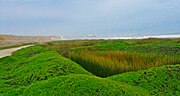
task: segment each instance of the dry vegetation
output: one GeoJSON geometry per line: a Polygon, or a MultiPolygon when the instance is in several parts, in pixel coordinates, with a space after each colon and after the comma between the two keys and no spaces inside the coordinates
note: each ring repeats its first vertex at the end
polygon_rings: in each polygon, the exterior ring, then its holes
{"type": "Polygon", "coordinates": [[[6,39],[2,36],[0,36],[0,40],[4,40],[6,39]]]}
{"type": "Polygon", "coordinates": [[[126,72],[135,71],[143,69],[146,69],[163,65],[170,64],[178,64],[176,63],[180,62],[180,58],[177,56],[173,56],[157,54],[150,54],[134,53],[122,52],[118,51],[102,52],[83,51],[79,51],[81,52],[71,52],[70,57],[73,60],[77,62],[83,66],[84,68],[98,76],[104,77],[109,76],[115,74],[126,72]]]}
{"type": "Polygon", "coordinates": [[[46,44],[49,46],[50,46],[50,48],[55,50],[58,49],[64,49],[73,48],[87,46],[92,46],[97,44],[97,42],[89,41],[82,41],[84,42],[80,41],[64,41],[60,43],[56,41],[54,42],[50,42],[46,44]]]}

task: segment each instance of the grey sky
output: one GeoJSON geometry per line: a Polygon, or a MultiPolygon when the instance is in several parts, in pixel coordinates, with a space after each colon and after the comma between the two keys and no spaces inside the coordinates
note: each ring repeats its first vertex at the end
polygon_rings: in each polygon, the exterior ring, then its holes
{"type": "Polygon", "coordinates": [[[6,34],[29,35],[58,35],[73,36],[93,34],[96,35],[109,35],[132,34],[149,34],[176,33],[180,33],[180,4],[180,0],[0,0],[0,34],[6,34]]]}

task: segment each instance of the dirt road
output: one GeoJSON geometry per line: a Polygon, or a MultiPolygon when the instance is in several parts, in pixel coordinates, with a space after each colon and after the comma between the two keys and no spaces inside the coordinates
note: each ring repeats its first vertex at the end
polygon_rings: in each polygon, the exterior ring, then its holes
{"type": "Polygon", "coordinates": [[[13,48],[0,50],[0,58],[2,58],[8,56],[9,56],[14,52],[23,48],[29,47],[30,46],[34,46],[32,45],[28,45],[24,46],[13,48]]]}

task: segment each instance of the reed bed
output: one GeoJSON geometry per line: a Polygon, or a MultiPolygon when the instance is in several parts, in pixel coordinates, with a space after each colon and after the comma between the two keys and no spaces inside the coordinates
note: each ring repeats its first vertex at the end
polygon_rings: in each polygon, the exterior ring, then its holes
{"type": "Polygon", "coordinates": [[[97,51],[99,52],[93,51],[89,51],[85,50],[87,51],[82,51],[70,52],[70,54],[69,58],[78,63],[87,70],[98,76],[105,77],[110,76],[116,74],[133,71],[142,70],[160,66],[163,65],[172,64],[176,64],[180,63],[180,59],[179,56],[174,56],[158,54],[152,53],[153,54],[147,53],[149,54],[141,53],[133,53],[117,51],[97,51]]]}

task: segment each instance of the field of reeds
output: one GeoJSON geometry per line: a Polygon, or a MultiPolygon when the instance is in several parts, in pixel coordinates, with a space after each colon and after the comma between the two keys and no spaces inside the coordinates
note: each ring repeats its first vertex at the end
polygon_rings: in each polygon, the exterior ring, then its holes
{"type": "Polygon", "coordinates": [[[134,71],[143,70],[160,66],[165,65],[171,65],[180,63],[180,39],[157,39],[149,38],[151,39],[133,40],[91,40],[67,41],[51,42],[50,48],[53,49],[57,50],[60,54],[76,62],[86,69],[87,70],[96,75],[101,77],[105,77],[110,76],[116,74],[134,71]]]}
{"type": "Polygon", "coordinates": [[[144,70],[150,68],[156,67],[164,65],[173,64],[178,64],[180,61],[180,60],[179,56],[174,56],[166,55],[151,53],[146,54],[142,53],[133,53],[117,51],[105,51],[99,52],[101,51],[96,52],[92,51],[79,51],[77,52],[71,52],[70,54],[70,58],[82,66],[87,70],[98,76],[103,77],[111,76],[112,75],[127,72],[133,71],[144,70]]]}

